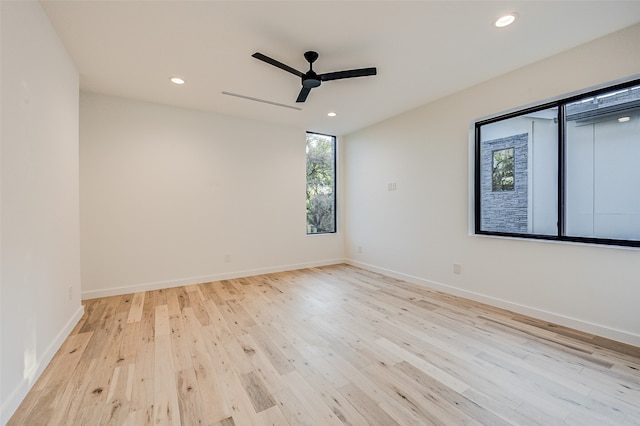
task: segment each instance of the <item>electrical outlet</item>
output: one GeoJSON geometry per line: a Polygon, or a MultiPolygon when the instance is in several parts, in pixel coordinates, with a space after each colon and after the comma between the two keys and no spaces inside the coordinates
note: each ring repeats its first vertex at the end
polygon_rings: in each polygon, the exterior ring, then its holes
{"type": "Polygon", "coordinates": [[[68,289],[68,300],[71,301],[73,297],[73,286],[69,286],[68,289]]]}
{"type": "Polygon", "coordinates": [[[357,252],[358,254],[362,254],[363,252],[362,246],[358,246],[357,248],[357,252]]]}
{"type": "Polygon", "coordinates": [[[389,190],[387,191],[395,191],[397,187],[397,184],[395,183],[388,183],[387,189],[389,190]]]}
{"type": "Polygon", "coordinates": [[[460,264],[453,264],[453,273],[456,274],[461,274],[462,272],[462,265],[460,264]]]}
{"type": "Polygon", "coordinates": [[[225,254],[224,259],[224,260],[226,263],[230,263],[231,261],[231,255],[229,254],[225,254]]]}

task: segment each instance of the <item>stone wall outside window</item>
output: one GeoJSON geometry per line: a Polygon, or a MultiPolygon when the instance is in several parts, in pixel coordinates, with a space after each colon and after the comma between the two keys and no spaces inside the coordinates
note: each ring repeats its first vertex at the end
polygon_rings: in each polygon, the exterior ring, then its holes
{"type": "Polygon", "coordinates": [[[528,233],[528,134],[524,133],[503,138],[481,142],[481,229],[484,231],[514,233],[528,233]],[[493,151],[506,149],[507,148],[514,148],[514,190],[498,191],[492,191],[493,157],[493,151]]]}

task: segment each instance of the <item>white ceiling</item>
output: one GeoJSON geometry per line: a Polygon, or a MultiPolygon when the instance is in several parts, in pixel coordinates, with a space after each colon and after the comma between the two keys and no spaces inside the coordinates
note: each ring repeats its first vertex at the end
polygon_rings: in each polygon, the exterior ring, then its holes
{"type": "Polygon", "coordinates": [[[45,1],[41,3],[79,70],[82,90],[300,127],[309,130],[338,135],[350,132],[604,35],[640,22],[640,1],[527,1],[503,2],[481,1],[181,1],[45,1]],[[379,71],[377,76],[326,82],[311,92],[301,111],[223,95],[224,91],[294,106],[300,87],[300,78],[251,57],[256,50],[304,72],[309,68],[302,54],[307,50],[317,50],[320,56],[313,68],[319,73],[375,66],[379,71]],[[520,15],[515,24],[505,29],[492,28],[492,20],[502,13],[515,11],[520,15]],[[181,76],[188,82],[181,87],[169,83],[169,76],[181,76]],[[337,117],[327,118],[328,111],[336,111],[337,117]]]}

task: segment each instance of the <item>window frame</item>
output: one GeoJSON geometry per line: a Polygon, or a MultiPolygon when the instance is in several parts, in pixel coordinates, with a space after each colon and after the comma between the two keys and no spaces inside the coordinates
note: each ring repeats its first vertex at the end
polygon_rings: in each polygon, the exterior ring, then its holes
{"type": "MultiPolygon", "coordinates": [[[[306,217],[307,213],[307,209],[305,207],[305,227],[307,236],[328,235],[335,234],[338,232],[337,213],[338,206],[337,187],[337,181],[338,177],[337,168],[337,158],[338,140],[337,136],[333,135],[310,131],[306,131],[305,136],[305,147],[309,134],[323,136],[332,138],[332,152],[333,186],[332,190],[333,200],[333,230],[329,231],[315,232],[309,232],[309,225],[306,217]]],[[[306,174],[305,176],[305,188],[307,187],[306,174]]],[[[305,152],[305,161],[307,157],[305,152]]],[[[305,198],[305,205],[306,203],[306,196],[305,198]]]]}
{"type": "Polygon", "coordinates": [[[608,92],[625,89],[640,85],[640,78],[636,75],[635,78],[621,82],[606,84],[594,89],[588,89],[560,97],[551,101],[545,101],[528,107],[518,108],[512,111],[473,122],[473,147],[474,151],[473,160],[473,233],[476,235],[551,241],[600,245],[631,247],[640,247],[640,240],[619,239],[591,237],[566,236],[566,216],[565,212],[566,184],[566,106],[581,99],[598,96],[608,92]],[[481,127],[490,124],[551,108],[557,108],[558,119],[557,139],[558,159],[557,194],[557,234],[553,235],[491,231],[481,230],[482,197],[481,186],[481,127]]]}

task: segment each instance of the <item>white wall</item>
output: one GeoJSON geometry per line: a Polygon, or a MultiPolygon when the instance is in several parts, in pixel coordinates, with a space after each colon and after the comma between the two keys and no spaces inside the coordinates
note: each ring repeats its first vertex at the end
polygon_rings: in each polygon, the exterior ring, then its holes
{"type": "Polygon", "coordinates": [[[80,102],[80,142],[81,232],[83,297],[88,298],[297,268],[343,261],[343,234],[307,236],[305,213],[305,130],[82,92],[80,102]]]}
{"type": "Polygon", "coordinates": [[[637,310],[640,297],[640,250],[473,236],[469,234],[470,200],[470,125],[477,119],[567,93],[640,73],[640,50],[636,48],[640,35],[640,24],[476,86],[347,136],[344,142],[344,165],[346,252],[351,262],[458,294],[634,344],[640,346],[640,317],[637,310]],[[453,263],[462,264],[462,274],[453,274],[453,263]],[[389,182],[397,182],[397,191],[386,191],[389,182]]]}
{"type": "Polygon", "coordinates": [[[42,10],[37,2],[13,2],[1,1],[0,5],[1,15],[1,198],[1,250],[0,354],[0,425],[7,421],[83,313],[80,298],[78,158],[78,73],[42,10]]]}

